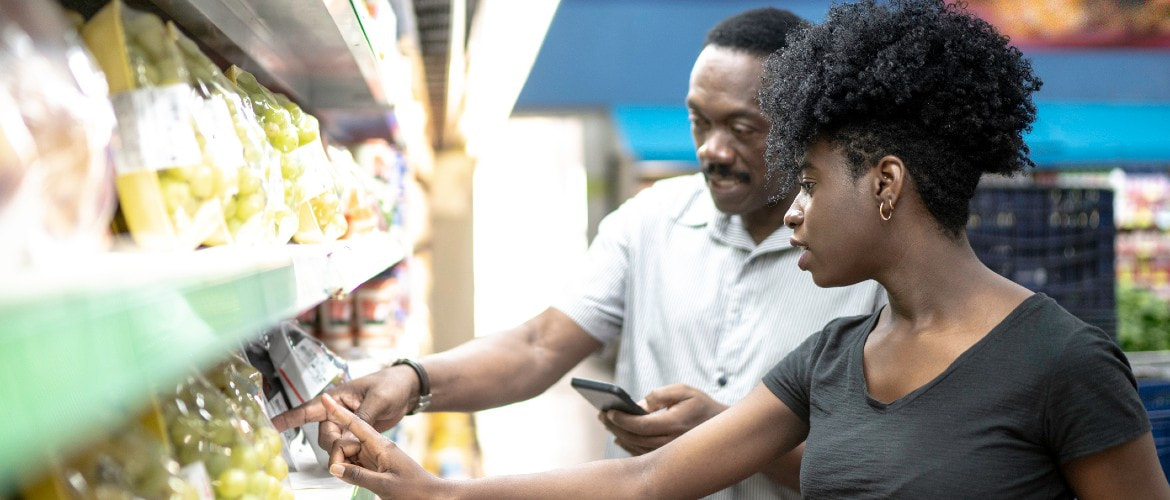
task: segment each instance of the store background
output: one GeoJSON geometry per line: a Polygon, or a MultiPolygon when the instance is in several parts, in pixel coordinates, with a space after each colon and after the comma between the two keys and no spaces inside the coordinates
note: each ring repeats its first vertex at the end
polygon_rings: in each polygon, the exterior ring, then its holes
{"type": "MultiPolygon", "coordinates": [[[[215,62],[237,62],[287,83],[337,143],[389,136],[405,148],[410,170],[404,191],[402,230],[408,234],[405,265],[395,267],[396,294],[410,298],[399,307],[402,335],[394,356],[438,350],[518,324],[544,309],[568,282],[602,217],[652,179],[694,171],[696,166],[683,103],[690,69],[707,29],[719,20],[748,8],[778,4],[816,23],[828,12],[830,0],[747,1],[661,0],[368,0],[303,2],[286,0],[129,0],[128,4],[197,21],[179,24],[205,44],[222,50],[215,62]],[[362,32],[351,16],[366,8],[379,29],[362,32]],[[360,70],[333,81],[324,60],[360,70]],[[336,44],[310,47],[294,33],[301,29],[336,44]],[[229,15],[230,24],[198,21],[202,9],[229,15]],[[226,40],[223,32],[255,44],[249,51],[226,40]],[[362,43],[377,47],[371,57],[362,43]]],[[[1104,298],[1115,321],[1113,284],[1137,283],[1170,298],[1170,40],[1167,14],[1142,19],[1156,35],[1139,39],[1112,36],[1095,28],[1053,40],[1031,40],[1022,47],[1046,85],[1038,95],[1039,121],[1029,140],[1041,169],[1015,183],[1079,190],[1075,200],[1083,215],[1111,213],[1111,226],[1076,226],[1079,213],[1057,213],[1062,238],[1108,250],[1071,259],[1067,249],[1056,245],[1052,267],[1088,255],[1106,264],[1070,297],[1104,298]],[[1116,194],[1107,206],[1083,194],[1105,188],[1116,194]]],[[[83,425],[67,426],[69,439],[89,434],[118,419],[108,410],[141,398],[153,369],[178,379],[181,369],[143,358],[137,338],[148,338],[156,348],[175,339],[186,342],[204,366],[227,353],[229,341],[247,335],[237,323],[214,346],[183,328],[100,331],[101,347],[113,339],[120,364],[97,361],[69,345],[71,332],[35,331],[42,341],[18,344],[0,378],[0,388],[18,388],[16,400],[43,401],[26,419],[58,407],[46,422],[79,412],[83,425]],[[48,352],[77,366],[70,376],[97,366],[105,375],[80,382],[71,402],[44,386],[64,390],[59,364],[37,362],[43,351],[22,348],[53,343],[48,352]],[[108,390],[115,402],[100,403],[108,390]]],[[[606,436],[592,408],[568,386],[568,376],[547,393],[529,401],[475,414],[474,419],[412,417],[425,432],[397,434],[420,437],[411,447],[450,476],[531,472],[598,458],[606,436]]],[[[260,287],[278,307],[246,319],[271,325],[291,305],[320,312],[344,305],[344,295],[260,287]]],[[[605,379],[612,375],[612,349],[594,356],[569,375],[605,379]]],[[[1148,329],[1166,337],[1170,315],[1164,302],[1154,302],[1141,313],[1155,323],[1148,329]]],[[[970,0],[970,4],[1077,7],[1103,2],[970,0]]],[[[1160,354],[1135,353],[1139,369],[1170,365],[1160,354]]],[[[106,2],[99,0],[58,0],[89,15],[106,2]]],[[[0,324],[0,339],[29,338],[20,325],[0,324]]],[[[139,312],[126,302],[96,293],[97,303],[139,312]]],[[[20,291],[0,283],[10,312],[20,291]]],[[[361,257],[346,245],[337,257],[319,256],[321,261],[361,257]]],[[[167,269],[187,260],[162,257],[156,265],[167,269]]],[[[1062,11],[1040,20],[1082,19],[1062,11]]],[[[290,247],[284,251],[309,255],[320,249],[290,247]]],[[[382,255],[371,261],[382,266],[399,258],[382,255]]],[[[70,328],[86,333],[84,314],[70,328]]],[[[0,414],[15,418],[15,405],[5,405],[0,414]]],[[[369,359],[354,365],[358,372],[372,368],[369,359]]],[[[1048,239],[1025,234],[1043,247],[1048,239]]],[[[1150,349],[1170,349],[1169,339],[1150,349]]],[[[1019,276],[1036,278],[1035,268],[1019,276]]],[[[76,304],[89,305],[85,292],[76,304]]]]}
{"type": "MultiPolygon", "coordinates": [[[[1038,170],[1012,183],[1066,189],[1064,200],[1100,189],[1114,190],[1113,207],[1078,201],[1076,209],[1114,215],[1112,227],[1064,229],[1060,236],[1017,227],[1038,246],[1054,237],[1079,238],[1086,255],[1108,246],[1081,267],[1107,266],[1064,288],[1049,271],[1049,287],[1084,312],[1083,317],[1117,334],[1116,322],[1141,321],[1126,295],[1113,298],[1112,286],[1134,282],[1170,299],[1170,187],[1167,174],[1170,169],[1170,15],[1163,10],[1128,18],[1130,24],[1144,24],[1144,33],[1106,30],[1120,15],[1093,17],[1092,2],[998,2],[1010,9],[1032,9],[1033,26],[1007,26],[1003,18],[990,18],[1003,29],[1017,29],[1013,37],[1045,83],[1037,94],[1038,120],[1028,139],[1038,170]],[[1119,301],[1131,317],[1097,319],[1097,315],[1113,316],[1119,301]],[[1077,26],[1076,8],[1090,11],[1077,26]],[[1020,28],[1037,27],[1041,30],[1027,37],[1020,28]]],[[[512,114],[512,121],[554,118],[582,124],[581,143],[594,147],[584,153],[588,203],[587,232],[591,238],[599,218],[648,181],[697,169],[684,103],[690,69],[707,29],[718,20],[746,9],[764,6],[784,7],[811,21],[822,21],[833,1],[825,0],[755,1],[561,0],[512,114]]],[[[547,395],[513,407],[484,413],[479,421],[486,471],[526,472],[595,458],[598,448],[550,447],[545,435],[528,436],[535,423],[562,419],[574,396],[563,381],[547,395]]],[[[1056,254],[1068,254],[1069,248],[1047,248],[1047,260],[1033,261],[1034,270],[1015,265],[1015,278],[1029,285],[1034,272],[1058,266],[1056,254]]],[[[587,408],[577,423],[558,423],[565,435],[585,432],[584,440],[595,439],[593,416],[587,408]]],[[[498,308],[487,290],[500,286],[476,272],[477,310],[498,308]]],[[[538,203],[502,219],[493,215],[492,221],[523,219],[538,203]]],[[[531,147],[542,142],[538,135],[527,135],[521,142],[531,147]]],[[[1160,365],[1162,360],[1140,358],[1137,367],[1160,365]]],[[[1050,191],[1036,191],[1025,203],[1049,196],[1050,191]]],[[[1158,323],[1145,329],[1170,331],[1170,324],[1158,323]]],[[[995,7],[996,2],[973,2],[976,7],[995,7]]],[[[608,373],[602,358],[593,370],[608,373]]],[[[563,168],[547,160],[542,169],[563,168]]],[[[518,314],[499,324],[523,320],[518,314]]],[[[503,264],[493,257],[491,267],[503,264]]]]}

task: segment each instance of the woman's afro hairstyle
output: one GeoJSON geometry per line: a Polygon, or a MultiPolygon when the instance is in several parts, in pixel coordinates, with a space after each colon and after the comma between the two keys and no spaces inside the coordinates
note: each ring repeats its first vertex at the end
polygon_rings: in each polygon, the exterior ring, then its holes
{"type": "Polygon", "coordinates": [[[991,25],[941,0],[866,0],[832,7],[825,22],[795,33],[786,48],[766,60],[760,107],[772,122],[767,143],[767,161],[785,186],[795,183],[805,150],[820,137],[840,147],[856,180],[886,154],[902,158],[926,206],[946,234],[960,237],[969,215],[969,202],[983,173],[1012,174],[1034,166],[1023,138],[1036,116],[1031,96],[1042,83],[1033,75],[1030,63],[991,25]]]}

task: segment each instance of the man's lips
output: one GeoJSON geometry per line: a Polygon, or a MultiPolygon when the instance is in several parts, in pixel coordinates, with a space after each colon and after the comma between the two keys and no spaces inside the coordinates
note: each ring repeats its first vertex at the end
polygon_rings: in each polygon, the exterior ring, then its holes
{"type": "Polygon", "coordinates": [[[746,172],[733,170],[732,168],[724,165],[712,165],[704,168],[703,171],[709,181],[719,183],[741,183],[745,184],[750,182],[751,178],[750,174],[746,172]]]}

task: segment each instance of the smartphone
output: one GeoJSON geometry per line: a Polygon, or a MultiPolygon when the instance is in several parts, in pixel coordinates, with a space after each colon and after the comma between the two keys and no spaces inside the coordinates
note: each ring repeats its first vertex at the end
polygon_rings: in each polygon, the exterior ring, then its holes
{"type": "Polygon", "coordinates": [[[635,415],[645,415],[649,413],[637,404],[623,389],[613,384],[599,381],[575,377],[571,379],[571,385],[580,393],[596,408],[601,411],[606,411],[610,409],[614,409],[635,415]]]}

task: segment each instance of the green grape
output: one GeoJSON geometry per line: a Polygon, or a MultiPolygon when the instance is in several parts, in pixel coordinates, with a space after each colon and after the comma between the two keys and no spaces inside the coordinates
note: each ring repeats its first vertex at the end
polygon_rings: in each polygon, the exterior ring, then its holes
{"type": "Polygon", "coordinates": [[[236,220],[236,211],[238,205],[236,199],[233,199],[226,202],[223,207],[224,218],[230,221],[232,220],[236,220]]]}
{"type": "MultiPolygon", "coordinates": [[[[284,98],[280,103],[283,108],[289,113],[291,121],[299,126],[305,118],[307,116],[300,107],[284,98]]],[[[284,96],[281,94],[277,94],[278,98],[284,96]]]]}
{"type": "Polygon", "coordinates": [[[227,453],[228,449],[216,446],[216,450],[204,456],[204,463],[210,475],[217,477],[232,465],[231,457],[227,453]]]}
{"type": "Polygon", "coordinates": [[[232,465],[247,471],[251,471],[258,470],[261,465],[257,452],[252,446],[246,443],[240,443],[231,448],[231,461],[232,465]]]}
{"type": "Polygon", "coordinates": [[[292,155],[283,155],[281,159],[281,174],[284,179],[295,180],[299,178],[303,173],[305,168],[303,162],[298,158],[292,155]]]}
{"type": "Polygon", "coordinates": [[[283,447],[283,441],[279,433],[273,427],[260,427],[257,432],[257,439],[261,439],[267,441],[269,446],[273,451],[274,455],[279,455],[283,447]]]}
{"type": "Polygon", "coordinates": [[[240,496],[247,490],[249,480],[249,476],[244,470],[237,468],[228,468],[221,473],[213,483],[218,496],[222,498],[232,499],[240,496]]]}
{"type": "Polygon", "coordinates": [[[259,89],[259,84],[255,78],[251,73],[242,70],[237,73],[236,79],[236,83],[243,88],[250,90],[259,89]]]}
{"type": "Polygon", "coordinates": [[[160,180],[160,186],[166,207],[169,213],[173,213],[180,209],[187,210],[194,201],[193,195],[189,185],[185,182],[164,178],[160,180]]]}
{"type": "Polygon", "coordinates": [[[312,125],[298,129],[298,134],[299,144],[303,146],[311,143],[319,138],[319,126],[316,118],[311,115],[306,115],[305,122],[310,123],[312,125]]]}
{"type": "Polygon", "coordinates": [[[272,144],[282,152],[287,153],[291,152],[297,148],[300,144],[299,133],[296,127],[290,125],[280,129],[279,133],[272,144]]]}
{"type": "Polygon", "coordinates": [[[266,473],[279,481],[283,481],[288,475],[288,465],[282,457],[278,454],[270,459],[266,467],[266,473]]]}
{"type": "Polygon", "coordinates": [[[267,112],[262,116],[268,121],[276,124],[282,128],[293,126],[293,122],[288,112],[282,108],[267,106],[264,108],[267,112]]]}
{"type": "Polygon", "coordinates": [[[291,181],[285,181],[285,195],[286,205],[290,207],[295,207],[303,201],[305,196],[304,187],[298,183],[291,181]]]}
{"type": "Polygon", "coordinates": [[[199,199],[207,199],[213,194],[216,182],[216,169],[208,165],[201,165],[196,170],[193,176],[188,179],[191,193],[194,196],[199,199]]]}
{"type": "Polygon", "coordinates": [[[232,192],[238,190],[239,180],[242,171],[248,171],[247,167],[233,167],[229,166],[229,168],[217,169],[215,179],[215,192],[223,194],[227,194],[232,192]]]}
{"type": "Polygon", "coordinates": [[[265,204],[264,195],[258,192],[239,197],[236,201],[235,219],[246,220],[263,211],[265,204]]]}
{"type": "Polygon", "coordinates": [[[278,485],[276,480],[263,471],[256,470],[249,473],[248,481],[246,493],[254,495],[258,498],[266,498],[269,490],[273,485],[278,485]]]}
{"type": "Polygon", "coordinates": [[[236,429],[232,426],[230,422],[224,419],[218,419],[211,421],[208,425],[209,437],[212,442],[221,446],[229,446],[235,441],[236,435],[236,429]]]}
{"type": "Polygon", "coordinates": [[[280,493],[279,500],[294,500],[295,496],[293,491],[291,489],[281,485],[281,489],[280,493]]]}
{"type": "Polygon", "coordinates": [[[262,186],[262,180],[259,174],[251,168],[245,168],[240,171],[238,179],[238,192],[242,195],[252,194],[260,190],[262,186]]]}

